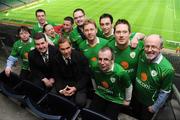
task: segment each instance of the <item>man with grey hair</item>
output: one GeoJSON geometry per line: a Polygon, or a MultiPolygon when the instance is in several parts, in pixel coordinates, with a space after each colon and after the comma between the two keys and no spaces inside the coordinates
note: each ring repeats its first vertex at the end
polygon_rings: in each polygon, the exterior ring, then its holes
{"type": "Polygon", "coordinates": [[[152,35],[147,36],[144,42],[144,51],[142,51],[141,56],[140,54],[138,65],[136,78],[134,91],[135,97],[135,99],[132,104],[133,110],[133,112],[138,119],[143,120],[150,120],[153,116],[153,114],[159,110],[164,104],[168,97],[171,91],[172,87],[172,82],[174,75],[174,70],[170,62],[162,55],[161,50],[163,47],[163,40],[161,36],[156,34],[152,34],[152,35]]]}

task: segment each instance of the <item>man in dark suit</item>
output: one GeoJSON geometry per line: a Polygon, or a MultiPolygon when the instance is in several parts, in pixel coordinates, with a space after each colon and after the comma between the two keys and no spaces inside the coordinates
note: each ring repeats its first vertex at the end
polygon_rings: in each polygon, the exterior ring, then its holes
{"type": "Polygon", "coordinates": [[[54,73],[56,81],[55,86],[56,93],[69,99],[76,103],[76,104],[80,106],[84,106],[86,102],[87,94],[87,86],[90,81],[90,71],[88,61],[84,55],[78,51],[72,49],[72,48],[71,44],[69,40],[64,38],[59,41],[59,54],[55,57],[54,64],[54,73]]]}
{"type": "Polygon", "coordinates": [[[48,44],[48,40],[47,42],[45,36],[43,33],[38,33],[34,35],[35,45],[36,48],[29,53],[29,57],[28,58],[30,66],[31,76],[32,79],[35,84],[43,88],[44,89],[48,89],[52,88],[53,85],[55,81],[52,74],[52,65],[53,57],[58,53],[58,49],[55,48],[55,47],[48,44]]]}

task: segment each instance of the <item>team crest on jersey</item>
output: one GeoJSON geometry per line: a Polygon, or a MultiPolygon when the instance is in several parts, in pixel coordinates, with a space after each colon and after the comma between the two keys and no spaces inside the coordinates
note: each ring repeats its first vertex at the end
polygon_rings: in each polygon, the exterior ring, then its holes
{"type": "Polygon", "coordinates": [[[97,58],[95,57],[93,57],[92,56],[91,61],[95,61],[93,62],[97,61],[97,58]]]}
{"type": "Polygon", "coordinates": [[[110,78],[110,79],[112,83],[115,83],[116,79],[113,77],[110,78]]]}
{"type": "Polygon", "coordinates": [[[109,84],[105,81],[102,81],[101,84],[103,87],[108,89],[109,88],[109,84]]]}
{"type": "Polygon", "coordinates": [[[146,81],[147,79],[147,74],[144,72],[143,72],[139,75],[141,75],[141,79],[142,81],[146,81]]]}
{"type": "Polygon", "coordinates": [[[151,71],[151,76],[153,77],[157,76],[157,72],[154,70],[151,71]]]}
{"type": "Polygon", "coordinates": [[[131,52],[130,55],[131,58],[135,58],[136,54],[135,52],[131,52]]]}
{"type": "Polygon", "coordinates": [[[117,52],[115,49],[114,51],[115,55],[117,52]]]}
{"type": "Polygon", "coordinates": [[[126,69],[130,66],[129,65],[127,61],[123,61],[119,64],[125,69],[126,69]]]}

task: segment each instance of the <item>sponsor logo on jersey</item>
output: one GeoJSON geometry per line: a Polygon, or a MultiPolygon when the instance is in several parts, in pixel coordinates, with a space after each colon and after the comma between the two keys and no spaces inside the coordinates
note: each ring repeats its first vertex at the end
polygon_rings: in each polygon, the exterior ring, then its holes
{"type": "Polygon", "coordinates": [[[20,49],[23,47],[21,46],[17,47],[20,49]]]}
{"type": "Polygon", "coordinates": [[[93,57],[92,56],[91,61],[95,61],[93,62],[97,61],[97,58],[95,57],[93,57]]]}
{"type": "Polygon", "coordinates": [[[136,54],[135,52],[131,52],[130,55],[131,58],[135,58],[136,54]]]}
{"type": "Polygon", "coordinates": [[[136,80],[139,85],[146,89],[149,89],[150,91],[150,86],[147,84],[143,82],[136,77],[136,80]]]}
{"type": "Polygon", "coordinates": [[[24,55],[25,58],[28,59],[28,52],[25,52],[24,55]]]}
{"type": "Polygon", "coordinates": [[[157,76],[157,72],[154,70],[151,71],[151,76],[153,77],[157,76]]]}
{"type": "Polygon", "coordinates": [[[117,52],[115,49],[114,51],[115,55],[117,52]]]}
{"type": "Polygon", "coordinates": [[[126,69],[130,66],[129,65],[127,61],[123,61],[119,64],[125,69],[126,69]]]}
{"type": "Polygon", "coordinates": [[[125,70],[129,73],[131,73],[135,71],[132,67],[131,69],[125,70]]]}
{"type": "Polygon", "coordinates": [[[105,81],[102,81],[101,84],[104,88],[108,89],[109,88],[109,84],[105,81]]]}
{"type": "Polygon", "coordinates": [[[142,81],[146,81],[147,79],[147,74],[144,72],[143,72],[139,75],[141,75],[141,79],[142,81]]]}
{"type": "Polygon", "coordinates": [[[116,79],[113,77],[110,78],[110,79],[112,83],[115,83],[116,79]]]}

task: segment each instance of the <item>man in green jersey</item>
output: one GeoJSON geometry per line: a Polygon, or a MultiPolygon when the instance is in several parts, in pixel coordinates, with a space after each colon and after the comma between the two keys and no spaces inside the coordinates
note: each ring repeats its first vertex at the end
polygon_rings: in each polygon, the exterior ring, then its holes
{"type": "Polygon", "coordinates": [[[54,26],[54,29],[56,33],[57,33],[64,38],[68,38],[69,39],[70,34],[73,29],[74,21],[72,17],[68,16],[64,18],[64,20],[63,24],[56,26],[54,26]]]}
{"type": "Polygon", "coordinates": [[[106,39],[110,41],[114,39],[114,35],[113,30],[114,32],[113,27],[113,18],[111,14],[105,13],[101,15],[99,19],[99,23],[102,31],[101,30],[101,35],[99,37],[106,39]]]}
{"type": "Polygon", "coordinates": [[[12,48],[12,50],[10,56],[8,57],[6,66],[5,71],[6,76],[10,77],[10,72],[12,71],[12,67],[17,61],[19,56],[22,60],[21,70],[20,75],[20,79],[24,79],[22,80],[28,79],[29,73],[29,67],[28,56],[28,52],[35,48],[34,43],[34,42],[32,38],[30,38],[30,30],[29,28],[25,26],[21,26],[18,30],[18,34],[20,39],[15,42],[12,48]]]}
{"type": "MultiPolygon", "coordinates": [[[[101,29],[99,36],[100,37],[101,37],[110,41],[114,40],[115,37],[114,36],[113,22],[113,18],[111,14],[107,13],[105,13],[101,15],[99,19],[99,22],[101,29]]],[[[142,39],[144,38],[144,34],[137,32],[138,33],[134,32],[132,33],[130,33],[130,40],[131,40],[130,44],[132,48],[135,48],[136,47],[138,43],[138,39],[142,39]]]]}
{"type": "MultiPolygon", "coordinates": [[[[84,35],[83,28],[84,23],[86,19],[86,15],[84,10],[80,8],[78,8],[74,10],[73,15],[75,24],[77,25],[73,30],[70,35],[70,39],[72,43],[74,48],[79,49],[79,47],[80,43],[86,39],[86,36],[84,35]]],[[[98,30],[97,32],[97,36],[100,36],[100,31],[101,30],[97,29],[98,30]]]]}
{"type": "Polygon", "coordinates": [[[84,22],[86,18],[84,10],[80,8],[78,8],[74,10],[73,13],[74,21],[77,26],[74,28],[70,35],[70,39],[73,45],[73,47],[77,48],[78,50],[78,45],[85,39],[86,39],[83,33],[83,28],[84,22]]]}
{"type": "Polygon", "coordinates": [[[56,33],[52,25],[50,24],[45,24],[43,28],[43,31],[46,37],[46,39],[48,42],[50,44],[54,46],[58,47],[58,42],[60,38],[60,35],[56,33]]]}
{"type": "Polygon", "coordinates": [[[129,77],[127,72],[119,65],[116,63],[114,63],[114,56],[112,51],[109,47],[105,47],[101,49],[98,54],[98,63],[97,65],[93,67],[94,76],[97,87],[95,91],[95,95],[92,101],[92,103],[90,107],[93,110],[97,112],[102,113],[106,115],[113,120],[117,120],[118,113],[121,112],[122,112],[123,109],[129,105],[131,98],[132,90],[132,86],[131,81],[129,77]]]}
{"type": "Polygon", "coordinates": [[[46,24],[50,24],[54,26],[56,25],[53,23],[47,22],[46,17],[46,13],[43,9],[39,9],[38,10],[37,9],[35,13],[36,17],[37,21],[38,19],[38,23],[37,23],[33,26],[32,33],[33,37],[35,34],[35,33],[39,32],[43,32],[43,26],[46,24]]]}
{"type": "Polygon", "coordinates": [[[145,120],[150,120],[155,112],[157,112],[162,105],[164,104],[168,97],[171,91],[172,87],[172,82],[174,75],[174,70],[170,62],[161,54],[161,50],[163,47],[163,40],[161,36],[159,35],[154,34],[147,36],[147,37],[144,42],[144,50],[140,56],[139,59],[137,72],[134,91],[136,100],[134,101],[133,105],[134,111],[133,111],[138,119],[145,120]]]}
{"type": "Polygon", "coordinates": [[[86,37],[87,38],[86,41],[81,42],[81,44],[79,46],[80,49],[88,59],[89,60],[89,64],[92,66],[97,63],[97,58],[99,50],[106,45],[108,41],[102,38],[96,36],[98,30],[97,29],[96,23],[92,20],[87,19],[84,23],[83,30],[84,34],[86,37]]]}
{"type": "Polygon", "coordinates": [[[136,48],[132,48],[130,45],[131,27],[128,21],[124,19],[119,19],[114,26],[114,30],[115,40],[112,41],[108,43],[108,46],[114,50],[115,58],[115,62],[119,64],[128,72],[130,77],[133,83],[135,81],[136,71],[138,61],[138,57],[140,52],[143,47],[143,45],[142,41],[139,41],[137,46],[136,48]]]}

